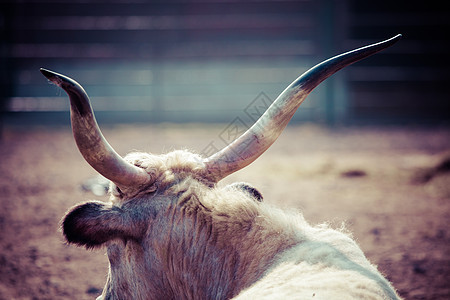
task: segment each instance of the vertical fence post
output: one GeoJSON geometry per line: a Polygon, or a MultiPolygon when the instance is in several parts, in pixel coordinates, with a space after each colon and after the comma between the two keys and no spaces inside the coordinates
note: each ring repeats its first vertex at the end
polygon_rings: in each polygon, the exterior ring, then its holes
{"type": "Polygon", "coordinates": [[[0,41],[3,41],[0,45],[0,140],[2,140],[3,134],[4,118],[5,116],[9,98],[12,93],[12,84],[13,72],[11,56],[11,48],[12,20],[14,11],[13,4],[0,4],[0,17],[3,24],[0,24],[0,41]]]}
{"type": "MultiPolygon", "coordinates": [[[[334,4],[335,0],[323,0],[322,12],[321,16],[322,38],[321,43],[320,43],[324,57],[325,58],[331,57],[334,53],[334,32],[335,20],[334,15],[335,11],[334,4]]],[[[325,99],[323,100],[324,110],[324,116],[326,124],[330,126],[334,125],[334,92],[333,94],[334,86],[334,81],[335,79],[333,75],[332,77],[328,78],[323,87],[324,91],[324,95],[325,99]]]]}
{"type": "MultiPolygon", "coordinates": [[[[345,38],[347,19],[347,0],[323,0],[323,4],[321,17],[322,33],[323,33],[321,42],[322,52],[326,59],[342,52],[342,44],[345,38]]],[[[343,70],[327,79],[324,85],[324,101],[322,102],[324,106],[324,116],[327,125],[332,126],[343,122],[347,113],[348,108],[345,77],[345,70],[343,70]]]]}

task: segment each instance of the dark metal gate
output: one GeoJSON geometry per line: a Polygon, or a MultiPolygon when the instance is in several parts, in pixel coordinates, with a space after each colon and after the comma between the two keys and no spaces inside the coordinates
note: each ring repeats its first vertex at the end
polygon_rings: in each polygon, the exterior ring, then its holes
{"type": "Polygon", "coordinates": [[[311,121],[331,124],[370,121],[412,120],[446,122],[450,117],[446,75],[448,40],[433,30],[445,31],[449,26],[449,12],[439,7],[424,7],[409,3],[405,7],[401,2],[328,0],[274,1],[107,1],[90,1],[26,0],[1,3],[1,106],[5,122],[52,123],[67,119],[68,102],[59,90],[50,88],[38,71],[42,66],[68,75],[78,80],[88,92],[101,122],[228,122],[243,111],[262,94],[272,100],[295,78],[314,64],[340,52],[403,33],[405,38],[394,47],[335,75],[315,91],[294,117],[294,121],[311,121]]]}

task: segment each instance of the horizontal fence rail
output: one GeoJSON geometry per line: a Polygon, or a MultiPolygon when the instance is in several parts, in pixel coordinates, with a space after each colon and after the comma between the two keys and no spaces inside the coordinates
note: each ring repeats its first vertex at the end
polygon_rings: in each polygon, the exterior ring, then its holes
{"type": "Polygon", "coordinates": [[[23,1],[7,1],[1,4],[1,102],[2,118],[8,121],[24,121],[49,122],[63,119],[69,107],[65,96],[58,89],[50,87],[38,71],[41,66],[71,76],[82,84],[89,94],[100,119],[113,122],[230,122],[263,93],[271,102],[293,80],[311,66],[335,54],[385,39],[402,32],[405,38],[392,48],[336,74],[314,91],[295,116],[293,121],[309,121],[333,124],[371,121],[384,122],[407,120],[422,122],[447,122],[450,114],[447,88],[447,66],[448,40],[432,30],[445,31],[449,26],[449,12],[438,7],[404,6],[402,1],[387,4],[345,0],[255,1],[248,2],[232,1],[87,1],[27,0],[23,1]]]}

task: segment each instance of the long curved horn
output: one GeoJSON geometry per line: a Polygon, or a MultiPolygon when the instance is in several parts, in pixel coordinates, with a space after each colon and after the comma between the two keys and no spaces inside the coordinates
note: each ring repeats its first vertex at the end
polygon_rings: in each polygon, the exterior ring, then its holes
{"type": "Polygon", "coordinates": [[[347,52],[329,59],[315,66],[300,76],[285,89],[252,127],[248,129],[245,133],[225,148],[204,160],[206,167],[207,176],[216,182],[229,175],[243,168],[251,163],[255,160],[272,145],[282,132],[300,105],[314,88],[327,78],[336,72],[345,67],[391,46],[401,38],[401,33],[392,38],[378,43],[347,52]]]}
{"type": "Polygon", "coordinates": [[[72,79],[66,76],[41,68],[40,70],[43,75],[52,82],[61,88],[69,95],[70,101],[70,110],[72,129],[76,143],[81,153],[87,162],[98,172],[122,188],[133,187],[144,185],[151,183],[151,177],[146,171],[125,161],[108,143],[101,132],[96,121],[90,102],[89,98],[82,86],[72,79]]]}

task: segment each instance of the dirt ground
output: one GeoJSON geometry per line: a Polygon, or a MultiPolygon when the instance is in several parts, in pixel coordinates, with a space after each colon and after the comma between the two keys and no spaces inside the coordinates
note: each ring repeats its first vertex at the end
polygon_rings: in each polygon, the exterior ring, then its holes
{"type": "MultiPolygon", "coordinates": [[[[450,128],[357,128],[327,129],[312,125],[290,126],[271,149],[250,166],[226,179],[223,184],[235,181],[247,181],[259,188],[267,202],[284,208],[301,210],[309,221],[315,224],[328,222],[339,228],[344,221],[370,260],[377,265],[405,299],[450,299],[450,128]]],[[[0,145],[0,229],[0,299],[93,299],[100,294],[105,282],[108,267],[104,249],[91,251],[65,244],[58,226],[66,210],[78,202],[90,199],[107,200],[79,188],[84,181],[95,176],[95,172],[82,158],[75,145],[69,127],[59,128],[5,128],[0,145]]],[[[135,149],[157,153],[185,147],[201,153],[212,142],[219,149],[222,145],[219,136],[225,126],[195,125],[121,126],[103,129],[105,136],[119,153],[124,154],[135,149]]]]}

